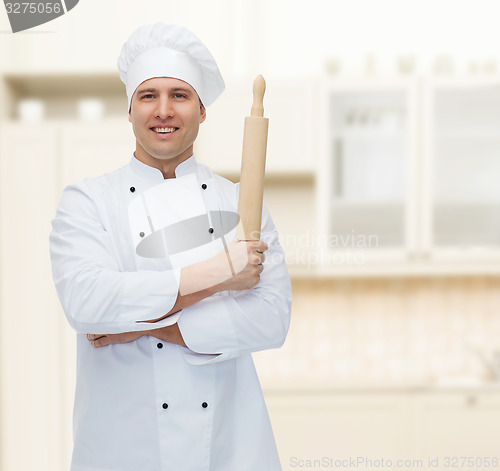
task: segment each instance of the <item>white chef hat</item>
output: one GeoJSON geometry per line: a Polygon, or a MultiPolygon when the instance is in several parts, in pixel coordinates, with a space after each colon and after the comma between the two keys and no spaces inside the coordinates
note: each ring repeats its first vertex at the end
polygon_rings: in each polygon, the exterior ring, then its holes
{"type": "Polygon", "coordinates": [[[132,33],[127,42],[123,46],[118,61],[118,67],[121,80],[126,86],[129,110],[133,94],[139,85],[149,79],[159,77],[170,77],[179,79],[191,85],[197,93],[202,103],[206,107],[213,103],[224,90],[225,85],[215,60],[204,44],[188,28],[162,23],[155,23],[142,26],[132,33]]]}

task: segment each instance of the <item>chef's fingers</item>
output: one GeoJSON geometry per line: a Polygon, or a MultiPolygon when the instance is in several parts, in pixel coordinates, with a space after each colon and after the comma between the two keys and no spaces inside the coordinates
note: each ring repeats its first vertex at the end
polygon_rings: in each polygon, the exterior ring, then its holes
{"type": "Polygon", "coordinates": [[[87,334],[87,338],[89,341],[93,341],[101,338],[105,336],[106,335],[100,334],[87,334]]]}
{"type": "Polygon", "coordinates": [[[90,342],[92,343],[90,344],[95,348],[103,347],[109,344],[107,341],[107,337],[105,336],[104,336],[90,342]]]}
{"type": "Polygon", "coordinates": [[[255,249],[256,251],[262,253],[268,250],[268,244],[263,241],[258,241],[256,244],[255,249]]]}
{"type": "MultiPolygon", "coordinates": [[[[88,339],[92,341],[91,342],[92,347],[96,348],[103,347],[110,344],[108,337],[109,336],[103,335],[100,336],[94,335],[92,339],[88,339]]],[[[86,336],[89,337],[89,336],[90,335],[86,336]]]]}
{"type": "Polygon", "coordinates": [[[255,252],[249,256],[249,262],[256,265],[262,265],[264,262],[266,258],[265,253],[255,252]]]}

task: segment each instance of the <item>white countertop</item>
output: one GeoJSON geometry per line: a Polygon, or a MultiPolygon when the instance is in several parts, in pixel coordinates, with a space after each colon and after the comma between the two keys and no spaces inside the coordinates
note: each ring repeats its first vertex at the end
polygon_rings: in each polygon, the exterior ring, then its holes
{"type": "Polygon", "coordinates": [[[364,383],[360,382],[338,383],[310,383],[304,382],[298,383],[279,383],[271,384],[268,382],[262,384],[265,395],[317,395],[334,394],[389,393],[439,393],[443,392],[472,393],[478,392],[485,393],[500,393],[500,381],[462,380],[444,380],[432,382],[398,383],[364,383]]]}

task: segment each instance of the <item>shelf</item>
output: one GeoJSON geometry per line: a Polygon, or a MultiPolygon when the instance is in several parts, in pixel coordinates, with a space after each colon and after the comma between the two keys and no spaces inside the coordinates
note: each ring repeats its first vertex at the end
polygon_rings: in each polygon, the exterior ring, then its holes
{"type": "Polygon", "coordinates": [[[352,278],[405,278],[440,277],[444,276],[449,277],[462,277],[466,276],[483,277],[500,277],[500,262],[494,263],[447,263],[441,262],[413,263],[399,263],[395,264],[387,263],[365,264],[362,266],[343,265],[337,266],[316,266],[312,267],[288,266],[289,271],[293,280],[318,280],[352,278]]]}
{"type": "Polygon", "coordinates": [[[124,95],[125,91],[124,84],[120,80],[118,73],[95,73],[83,72],[81,73],[40,73],[34,74],[8,73],[3,75],[3,79],[8,87],[22,96],[41,96],[66,95],[70,96],[92,94],[117,94],[124,95]]]}
{"type": "Polygon", "coordinates": [[[496,139],[500,140],[500,134],[498,129],[494,130],[468,130],[440,131],[439,133],[435,132],[434,140],[444,140],[449,139],[453,140],[462,139],[496,139]]]}
{"type": "Polygon", "coordinates": [[[5,101],[7,105],[2,111],[4,119],[17,119],[19,114],[19,105],[26,100],[36,100],[42,108],[41,115],[41,120],[62,119],[69,119],[76,118],[78,114],[78,105],[81,100],[91,98],[99,101],[105,116],[122,116],[125,120],[127,116],[127,101],[124,86],[117,73],[99,73],[95,74],[87,73],[78,74],[74,73],[58,73],[20,74],[10,73],[2,76],[2,88],[9,99],[5,101]]]}
{"type": "Polygon", "coordinates": [[[342,383],[309,379],[301,381],[295,380],[263,381],[263,390],[266,396],[310,395],[314,396],[321,395],[366,394],[411,394],[474,393],[498,394],[500,391],[500,383],[496,382],[489,382],[478,379],[471,378],[470,382],[456,383],[424,382],[406,383],[402,382],[366,383],[348,382],[342,383]]]}
{"type": "Polygon", "coordinates": [[[392,130],[376,129],[367,129],[362,131],[360,130],[343,131],[333,132],[331,136],[333,140],[382,140],[399,140],[404,138],[405,129],[401,129],[396,131],[392,130]]]}

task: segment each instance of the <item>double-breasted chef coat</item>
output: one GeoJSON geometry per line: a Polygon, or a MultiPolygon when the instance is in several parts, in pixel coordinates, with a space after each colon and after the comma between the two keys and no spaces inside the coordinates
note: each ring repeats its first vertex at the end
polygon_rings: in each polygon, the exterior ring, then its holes
{"type": "MultiPolygon", "coordinates": [[[[170,257],[152,258],[138,255],[136,249],[140,241],[160,226],[153,220],[155,210],[145,204],[146,219],[137,213],[137,198],[148,201],[157,188],[175,180],[164,180],[161,172],[132,158],[129,164],[111,173],[68,186],[64,191],[52,225],[50,247],[54,281],[67,319],[77,333],[77,380],[74,411],[74,447],[71,471],[272,471],[281,470],[270,423],[251,355],[255,351],[278,347],[284,342],[289,324],[291,300],[290,282],[276,230],[268,211],[264,207],[261,238],[269,245],[260,282],[251,290],[218,293],[154,324],[141,322],[159,317],[173,308],[178,292],[181,261],[173,263],[170,257]],[[133,342],[94,349],[86,338],[86,333],[105,334],[158,328],[178,322],[186,347],[167,343],[150,336],[144,336],[133,342]]],[[[198,202],[202,201],[207,212],[222,211],[237,212],[238,186],[213,173],[205,166],[197,163],[194,156],[177,166],[175,179],[184,178],[198,202]]],[[[185,203],[181,198],[162,201],[165,212],[177,210],[185,203]]],[[[207,255],[223,248],[220,237],[207,244],[207,255]]],[[[232,229],[226,237],[227,242],[235,236],[232,229]]],[[[200,248],[193,249],[201,259],[200,248]]],[[[191,258],[188,250],[184,262],[191,258]]]]}

